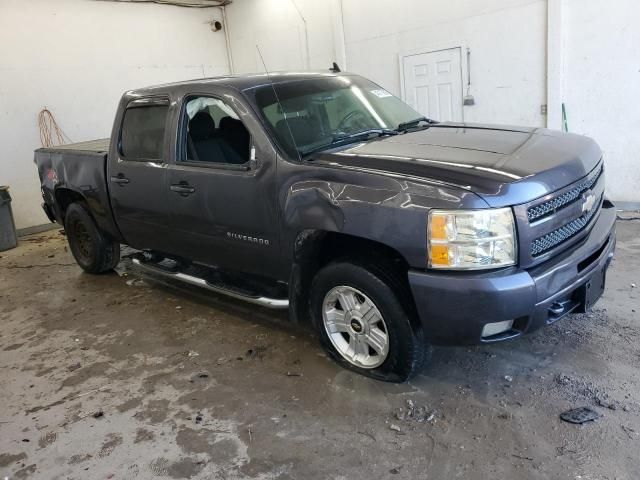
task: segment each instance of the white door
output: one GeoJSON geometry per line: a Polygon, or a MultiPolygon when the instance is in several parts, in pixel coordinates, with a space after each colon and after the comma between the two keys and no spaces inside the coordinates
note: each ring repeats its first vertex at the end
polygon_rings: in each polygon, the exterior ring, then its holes
{"type": "Polygon", "coordinates": [[[437,121],[454,121],[459,122],[463,120],[462,111],[463,96],[462,91],[461,48],[456,48],[405,56],[402,63],[404,79],[404,89],[405,101],[420,113],[437,121]]]}

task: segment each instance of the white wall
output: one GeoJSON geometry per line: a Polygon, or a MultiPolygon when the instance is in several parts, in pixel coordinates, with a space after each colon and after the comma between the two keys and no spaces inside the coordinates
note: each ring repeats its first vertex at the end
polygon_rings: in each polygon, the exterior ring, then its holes
{"type": "MultiPolygon", "coordinates": [[[[543,126],[547,120],[540,112],[540,106],[546,102],[545,76],[546,72],[546,0],[452,0],[445,2],[429,0],[342,0],[342,17],[348,70],[369,77],[400,97],[399,55],[405,52],[426,51],[452,45],[470,47],[472,54],[472,90],[477,105],[465,108],[465,120],[543,126]]],[[[335,40],[340,19],[338,1],[297,0],[238,0],[228,7],[229,30],[235,70],[240,73],[263,71],[257,59],[255,45],[259,44],[269,70],[306,68],[304,25],[294,6],[294,1],[307,21],[311,68],[326,70],[334,59],[340,61],[340,49],[335,40]]]]}
{"type": "Polygon", "coordinates": [[[344,21],[347,57],[349,70],[364,74],[399,96],[401,89],[398,56],[408,52],[414,53],[452,46],[468,47],[471,51],[472,92],[476,105],[464,108],[464,121],[485,121],[498,123],[543,126],[547,120],[540,112],[540,106],[546,102],[545,76],[546,72],[546,58],[544,47],[546,40],[546,0],[494,0],[481,2],[464,0],[442,2],[418,0],[404,0],[391,3],[386,0],[348,1],[344,1],[344,21]]]}
{"type": "Polygon", "coordinates": [[[561,103],[566,102],[570,131],[590,135],[600,143],[606,154],[608,193],[615,200],[640,203],[640,168],[636,167],[640,156],[640,114],[636,105],[640,96],[640,68],[638,52],[640,45],[640,3],[636,0],[616,0],[608,3],[598,0],[395,0],[236,0],[228,9],[230,41],[236,72],[263,71],[254,48],[259,43],[270,70],[311,68],[324,70],[335,59],[344,67],[342,52],[344,47],[347,70],[369,77],[397,95],[401,94],[399,58],[403,53],[425,51],[456,45],[471,48],[472,90],[477,105],[463,108],[465,121],[538,126],[547,126],[547,117],[541,114],[541,106],[550,101],[549,110],[554,115],[552,125],[559,126],[561,103]],[[294,2],[307,20],[310,54],[307,61],[303,23],[294,6],[294,2]],[[556,11],[563,12],[557,26],[549,21],[556,11]],[[549,83],[551,90],[547,91],[548,69],[553,70],[549,83]],[[344,44],[340,35],[340,24],[344,27],[344,44]]]}
{"type": "Polygon", "coordinates": [[[604,151],[607,168],[607,185],[609,194],[614,200],[640,203],[640,29],[640,3],[636,0],[616,0],[604,6],[602,0],[565,0],[563,21],[565,49],[563,89],[570,131],[591,136],[599,142],[604,151]]]}
{"type": "Polygon", "coordinates": [[[10,185],[17,228],[47,223],[47,219],[41,211],[39,187],[32,151],[40,146],[36,115],[45,105],[52,111],[61,127],[74,142],[109,136],[118,99],[125,90],[159,83],[227,73],[228,69],[224,32],[211,32],[207,20],[222,18],[219,9],[191,9],[150,4],[132,4],[77,0],[0,0],[0,185],[10,185]]]}
{"type": "Polygon", "coordinates": [[[256,47],[260,48],[268,71],[295,70],[306,69],[307,65],[314,69],[329,68],[335,57],[335,43],[333,39],[333,10],[338,3],[333,0],[236,0],[227,9],[227,18],[235,73],[252,73],[265,71],[256,47]],[[307,57],[306,40],[308,35],[309,57],[307,57]],[[308,26],[306,34],[303,17],[308,26]]]}

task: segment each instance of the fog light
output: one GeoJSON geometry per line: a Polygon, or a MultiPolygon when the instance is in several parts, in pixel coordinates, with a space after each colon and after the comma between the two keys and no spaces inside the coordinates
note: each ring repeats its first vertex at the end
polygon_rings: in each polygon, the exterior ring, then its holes
{"type": "Polygon", "coordinates": [[[489,323],[485,325],[482,331],[482,338],[490,337],[510,330],[513,326],[514,320],[508,320],[506,321],[497,322],[493,323],[489,323]]]}

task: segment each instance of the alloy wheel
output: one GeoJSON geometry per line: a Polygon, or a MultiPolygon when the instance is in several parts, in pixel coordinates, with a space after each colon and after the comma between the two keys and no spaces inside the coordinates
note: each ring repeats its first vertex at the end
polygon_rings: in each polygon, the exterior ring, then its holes
{"type": "Polygon", "coordinates": [[[346,286],[336,286],[329,291],[324,298],[322,316],[325,329],[330,340],[334,347],[342,357],[350,363],[361,368],[372,369],[380,366],[387,358],[389,351],[389,334],[381,312],[369,297],[362,292],[352,287],[346,286]]]}

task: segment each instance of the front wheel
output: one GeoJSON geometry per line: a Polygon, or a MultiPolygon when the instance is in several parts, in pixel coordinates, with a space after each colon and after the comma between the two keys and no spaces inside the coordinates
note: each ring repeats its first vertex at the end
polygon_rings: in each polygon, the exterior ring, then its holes
{"type": "Polygon", "coordinates": [[[402,293],[401,283],[394,274],[373,266],[359,265],[344,262],[330,264],[319,271],[312,284],[311,305],[313,319],[325,349],[333,359],[343,366],[367,376],[390,382],[403,382],[420,371],[430,350],[424,339],[422,329],[410,320],[412,309],[408,308],[409,296],[402,293]]]}
{"type": "Polygon", "coordinates": [[[65,230],[71,251],[76,261],[82,269],[90,273],[96,274],[113,270],[120,260],[120,244],[108,237],[98,228],[93,219],[84,206],[79,203],[73,203],[68,207],[65,217],[65,230]]]}

